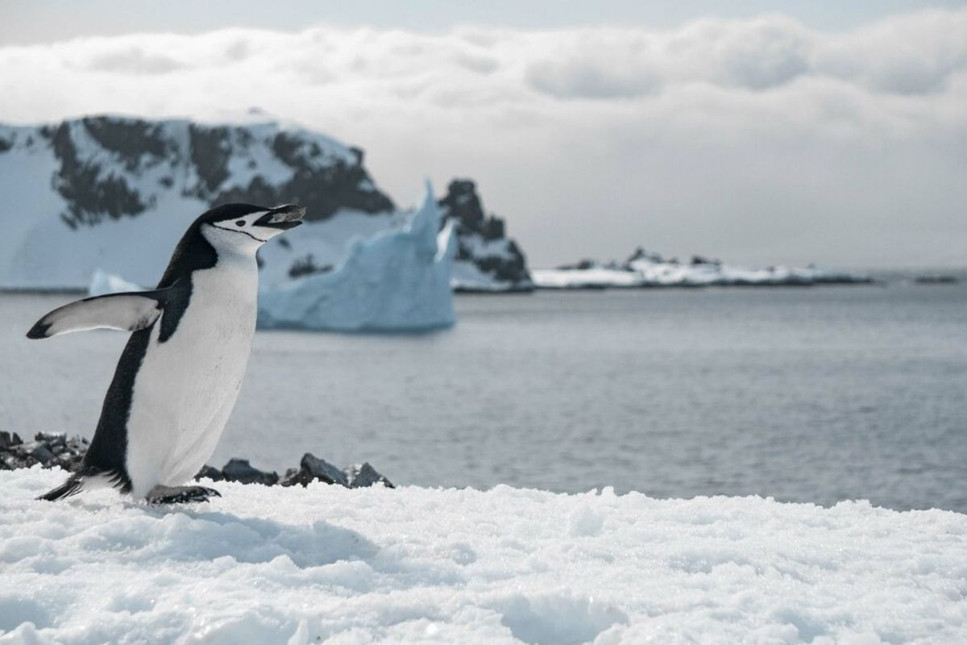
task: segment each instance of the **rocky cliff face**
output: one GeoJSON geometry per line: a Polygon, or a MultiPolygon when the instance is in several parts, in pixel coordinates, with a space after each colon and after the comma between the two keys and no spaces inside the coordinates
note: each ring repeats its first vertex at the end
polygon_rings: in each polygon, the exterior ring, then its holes
{"type": "Polygon", "coordinates": [[[455,222],[458,245],[454,268],[454,287],[459,291],[530,291],[534,288],[526,264],[526,258],[514,240],[506,238],[505,221],[493,215],[486,215],[474,182],[466,179],[455,179],[449,183],[447,194],[438,202],[445,221],[455,222]]]}

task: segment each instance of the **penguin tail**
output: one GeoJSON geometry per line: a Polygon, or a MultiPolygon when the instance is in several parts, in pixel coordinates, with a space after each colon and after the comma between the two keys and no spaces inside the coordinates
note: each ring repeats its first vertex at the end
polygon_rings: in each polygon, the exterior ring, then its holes
{"type": "Polygon", "coordinates": [[[61,499],[72,496],[82,491],[84,487],[83,479],[80,475],[74,474],[69,477],[63,484],[51,490],[37,498],[37,500],[55,501],[61,499]]]}

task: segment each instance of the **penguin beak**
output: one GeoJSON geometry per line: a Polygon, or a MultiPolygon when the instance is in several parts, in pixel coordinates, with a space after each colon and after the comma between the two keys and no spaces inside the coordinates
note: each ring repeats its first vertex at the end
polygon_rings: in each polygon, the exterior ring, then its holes
{"type": "Polygon", "coordinates": [[[264,227],[281,229],[284,230],[293,228],[300,225],[305,214],[305,208],[292,204],[286,204],[272,209],[256,221],[254,225],[264,227]]]}

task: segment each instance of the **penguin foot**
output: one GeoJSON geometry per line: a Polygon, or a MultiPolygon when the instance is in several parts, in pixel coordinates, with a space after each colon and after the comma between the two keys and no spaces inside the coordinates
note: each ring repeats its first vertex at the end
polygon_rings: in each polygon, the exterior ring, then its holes
{"type": "Polygon", "coordinates": [[[146,498],[147,503],[154,505],[175,504],[197,502],[208,502],[210,497],[221,497],[220,493],[214,489],[200,486],[170,487],[158,485],[149,492],[146,498]]]}

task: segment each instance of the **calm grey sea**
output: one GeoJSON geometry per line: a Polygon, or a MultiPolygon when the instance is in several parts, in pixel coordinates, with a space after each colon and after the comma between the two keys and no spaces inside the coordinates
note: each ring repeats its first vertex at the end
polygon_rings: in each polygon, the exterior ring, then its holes
{"type": "MultiPolygon", "coordinates": [[[[451,330],[419,336],[342,335],[289,332],[259,332],[240,401],[211,463],[220,466],[231,456],[248,457],[257,467],[284,470],[308,451],[340,465],[367,460],[398,484],[487,488],[500,483],[572,492],[607,486],[663,497],[752,494],[824,504],[857,497],[897,509],[937,507],[967,512],[967,286],[891,286],[543,293],[528,296],[461,296],[457,301],[459,324],[451,330]]],[[[90,435],[125,335],[109,332],[77,334],[40,342],[22,338],[32,321],[70,296],[0,295],[1,428],[27,433],[42,430],[90,435]]]]}

